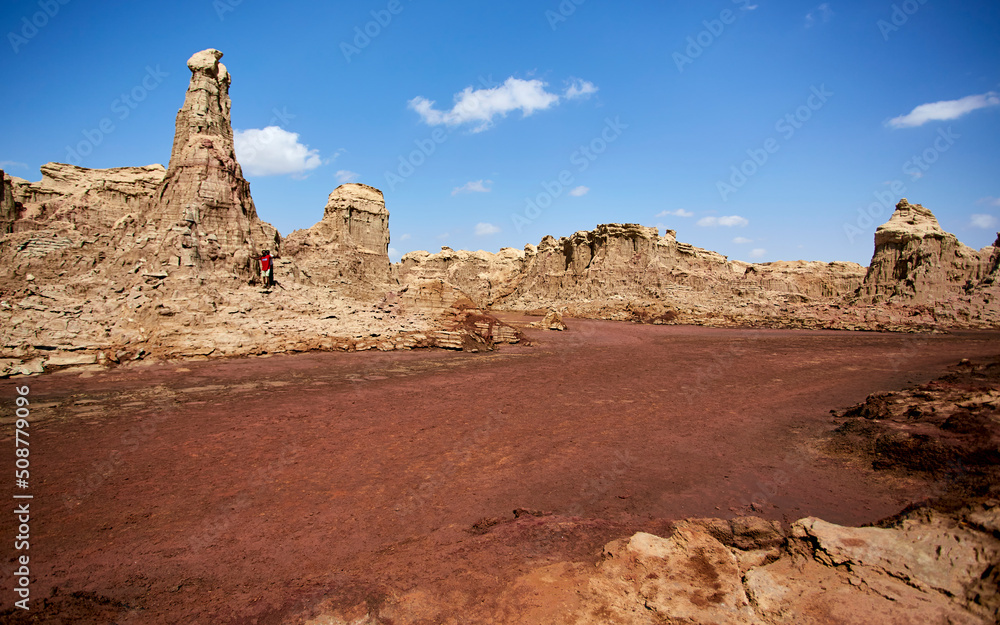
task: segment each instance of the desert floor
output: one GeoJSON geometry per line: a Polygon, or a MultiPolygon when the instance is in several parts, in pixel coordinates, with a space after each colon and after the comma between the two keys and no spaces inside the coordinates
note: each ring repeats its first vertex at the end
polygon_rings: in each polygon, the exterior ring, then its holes
{"type": "MultiPolygon", "coordinates": [[[[0,613],[7,622],[180,623],[282,623],[325,606],[360,607],[416,592],[452,604],[467,622],[485,622],[507,583],[531,567],[561,560],[596,560],[604,542],[639,531],[670,532],[669,521],[685,517],[755,515],[788,522],[808,515],[853,526],[875,521],[934,494],[941,485],[873,471],[862,463],[822,452],[822,437],[836,425],[829,410],[846,408],[876,391],[893,390],[935,379],[961,359],[1000,355],[1000,333],[893,334],[655,326],[569,319],[567,333],[526,330],[533,346],[505,346],[491,354],[422,350],[410,352],[316,353],[233,360],[148,364],[82,374],[73,370],[1,382],[3,458],[13,466],[14,387],[30,386],[32,615],[0,613]]],[[[0,531],[7,541],[17,531],[13,514],[1,514],[0,531]]],[[[2,572],[9,581],[16,564],[5,555],[2,572]]],[[[4,607],[15,601],[9,582],[1,592],[4,607]]]]}

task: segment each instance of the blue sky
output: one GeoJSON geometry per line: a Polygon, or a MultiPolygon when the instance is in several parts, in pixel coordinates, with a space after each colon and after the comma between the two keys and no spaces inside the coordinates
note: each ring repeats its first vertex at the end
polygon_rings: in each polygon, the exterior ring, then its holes
{"type": "Polygon", "coordinates": [[[933,210],[944,228],[975,248],[993,243],[1000,224],[1000,4],[994,1],[816,2],[733,1],[696,2],[565,0],[430,3],[405,0],[264,3],[257,0],[182,0],[169,4],[37,0],[5,3],[2,21],[6,97],[0,100],[0,167],[14,175],[37,181],[41,164],[56,160],[95,168],[163,163],[169,160],[175,118],[190,76],[184,62],[196,51],[217,47],[232,75],[233,123],[241,137],[238,152],[260,215],[285,234],[320,220],[327,195],[342,181],[358,181],[383,189],[389,210],[394,260],[409,250],[441,248],[499,250],[618,221],[677,229],[679,239],[743,260],[870,260],[874,227],[888,218],[894,201],[904,196],[933,210]]]}

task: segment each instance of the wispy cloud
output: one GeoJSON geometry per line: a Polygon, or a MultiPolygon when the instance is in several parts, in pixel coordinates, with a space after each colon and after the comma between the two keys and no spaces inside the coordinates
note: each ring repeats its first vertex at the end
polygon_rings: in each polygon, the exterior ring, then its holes
{"type": "Polygon", "coordinates": [[[659,217],[673,216],[687,218],[693,217],[695,213],[682,209],[677,209],[672,211],[665,210],[657,214],[656,217],[661,218],[659,217]]]}
{"type": "Polygon", "coordinates": [[[567,99],[585,98],[597,92],[598,88],[591,82],[578,79],[573,79],[569,87],[565,90],[564,95],[567,99]]]}
{"type": "Polygon", "coordinates": [[[994,197],[985,197],[975,202],[978,204],[992,206],[1000,207],[1000,198],[994,197]]]}
{"type": "Polygon", "coordinates": [[[833,12],[828,3],[822,3],[805,15],[805,27],[809,28],[819,22],[827,22],[833,16],[833,12]]]}
{"type": "Polygon", "coordinates": [[[454,188],[451,194],[453,196],[463,193],[487,193],[491,192],[492,180],[478,180],[468,182],[464,185],[454,188]]]}
{"type": "Polygon", "coordinates": [[[240,163],[250,174],[262,176],[293,174],[301,174],[319,167],[322,163],[318,150],[310,149],[299,141],[299,134],[287,131],[277,126],[269,126],[262,129],[235,130],[234,134],[235,152],[240,163]]]}
{"type": "Polygon", "coordinates": [[[400,242],[408,240],[411,238],[411,234],[407,233],[396,237],[397,241],[401,241],[400,242]]]}
{"type": "Polygon", "coordinates": [[[748,220],[740,216],[732,215],[734,216],[727,216],[717,217],[711,216],[700,219],[697,223],[698,226],[707,227],[717,227],[715,226],[731,227],[738,226],[743,227],[749,224],[748,220]]]}
{"type": "Polygon", "coordinates": [[[767,250],[762,248],[756,248],[751,250],[749,254],[750,258],[760,258],[766,255],[767,250]]]}
{"type": "Polygon", "coordinates": [[[1000,96],[995,92],[988,92],[984,94],[968,96],[960,99],[941,101],[919,105],[913,109],[910,113],[890,119],[886,124],[890,127],[897,128],[917,127],[931,121],[940,121],[953,120],[979,109],[1000,105],[1000,96]]]}
{"type": "Polygon", "coordinates": [[[425,123],[432,126],[443,125],[450,126],[473,125],[472,132],[480,132],[492,126],[496,117],[504,118],[510,112],[520,111],[524,118],[538,111],[545,110],[559,104],[561,98],[572,99],[584,97],[596,92],[597,88],[593,83],[575,78],[561,96],[547,90],[547,83],[537,79],[527,80],[510,77],[501,85],[491,88],[474,89],[470,86],[455,95],[453,108],[446,110],[435,108],[435,102],[422,96],[417,96],[408,102],[409,108],[417,112],[425,123]]]}
{"type": "Polygon", "coordinates": [[[993,229],[1000,225],[1000,221],[995,216],[987,214],[973,214],[970,221],[973,227],[985,229],[993,229]]]}
{"type": "Polygon", "coordinates": [[[732,241],[737,244],[747,244],[752,242],[752,239],[747,238],[743,237],[735,237],[732,241]]]}
{"type": "Polygon", "coordinates": [[[480,222],[475,227],[475,234],[478,236],[485,236],[499,233],[501,230],[500,228],[490,223],[480,222]]]}
{"type": "Polygon", "coordinates": [[[581,197],[587,194],[590,190],[590,188],[585,186],[581,185],[569,191],[569,195],[576,197],[581,197]]]}
{"type": "Polygon", "coordinates": [[[343,184],[355,182],[360,178],[360,174],[352,171],[346,170],[338,170],[335,175],[335,177],[340,184],[343,184]]]}
{"type": "Polygon", "coordinates": [[[5,160],[0,162],[0,169],[7,169],[12,167],[17,168],[27,169],[28,165],[24,163],[9,160],[5,160]]]}

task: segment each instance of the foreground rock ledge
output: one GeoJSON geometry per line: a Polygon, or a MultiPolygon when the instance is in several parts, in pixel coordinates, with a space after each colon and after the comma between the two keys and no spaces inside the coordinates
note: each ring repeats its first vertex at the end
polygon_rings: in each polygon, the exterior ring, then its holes
{"type": "MultiPolygon", "coordinates": [[[[664,538],[643,532],[606,544],[598,563],[562,562],[534,568],[517,579],[503,594],[494,623],[598,624],[647,625],[678,622],[687,625],[869,625],[889,623],[896,625],[981,625],[995,623],[1000,616],[1000,502],[990,500],[949,515],[926,509],[910,512],[887,527],[842,527],[811,517],[797,520],[786,533],[777,523],[750,516],[733,519],[690,519],[676,523],[674,534],[664,538]]],[[[467,598],[433,597],[419,589],[392,597],[374,612],[360,605],[346,610],[322,610],[303,619],[308,624],[455,622],[449,607],[467,598]]]]}

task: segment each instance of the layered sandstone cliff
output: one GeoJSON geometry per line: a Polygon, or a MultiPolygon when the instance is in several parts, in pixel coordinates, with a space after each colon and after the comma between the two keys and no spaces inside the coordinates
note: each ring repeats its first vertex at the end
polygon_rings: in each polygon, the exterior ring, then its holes
{"type": "Polygon", "coordinates": [[[494,255],[486,252],[456,252],[448,248],[437,254],[415,252],[405,255],[397,269],[400,282],[427,277],[447,280],[464,290],[479,304],[501,310],[533,310],[557,307],[573,315],[616,319],[673,320],[677,322],[745,323],[778,322],[792,305],[827,303],[852,292],[861,285],[866,269],[854,263],[785,262],[754,264],[728,260],[725,256],[678,241],[673,229],[660,236],[657,229],[633,224],[604,224],[591,231],[583,231],[558,239],[547,235],[537,246],[528,245],[523,252],[507,248],[494,255]]]}
{"type": "Polygon", "coordinates": [[[875,250],[861,293],[872,303],[903,301],[915,304],[930,304],[973,292],[977,287],[995,281],[996,264],[993,259],[997,249],[994,245],[977,251],[963,244],[952,234],[944,231],[931,211],[919,204],[913,205],[904,198],[898,203],[895,211],[888,222],[878,227],[875,234],[875,250]]]}
{"type": "Polygon", "coordinates": [[[298,279],[307,284],[345,287],[356,293],[370,291],[378,285],[388,285],[390,277],[388,212],[381,191],[367,185],[350,183],[341,185],[329,195],[322,220],[310,228],[293,232],[283,242],[284,255],[294,259],[298,279]]]}
{"type": "Polygon", "coordinates": [[[255,275],[255,258],[263,248],[279,253],[280,239],[276,230],[259,219],[250,192],[249,186],[236,159],[230,113],[231,105],[229,94],[231,76],[220,60],[223,54],[217,50],[207,49],[192,56],[186,63],[192,75],[183,106],[176,116],[174,144],[166,174],[150,199],[143,204],[132,222],[124,224],[118,246],[128,251],[123,256],[122,264],[142,261],[151,271],[165,270],[191,276],[232,275],[251,281],[255,275]]]}

